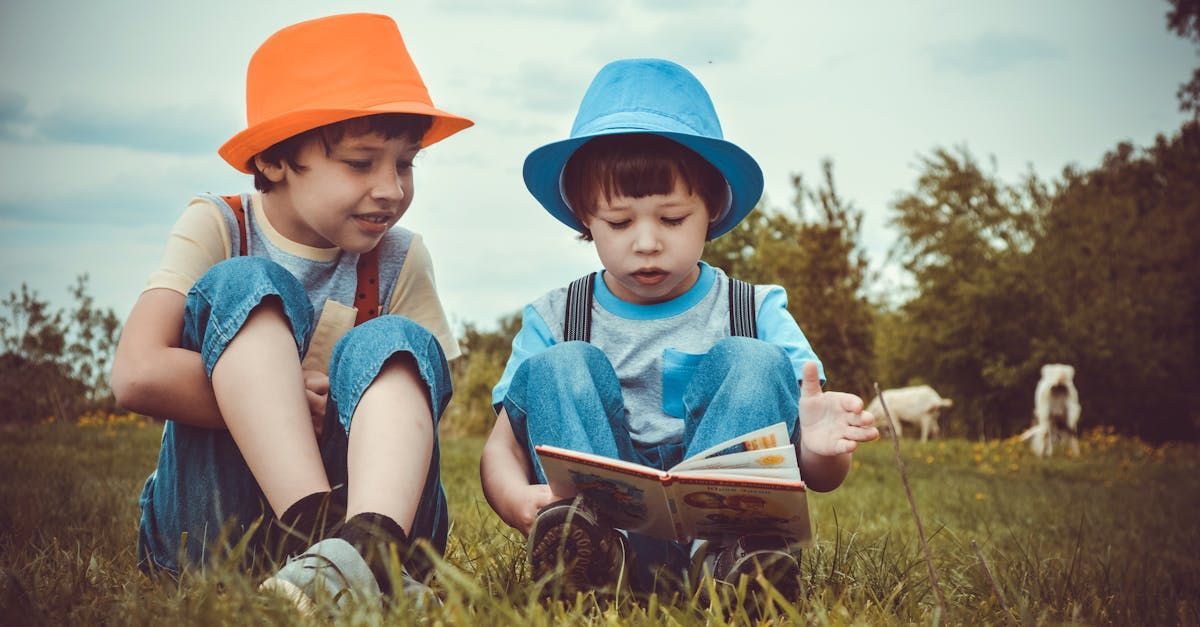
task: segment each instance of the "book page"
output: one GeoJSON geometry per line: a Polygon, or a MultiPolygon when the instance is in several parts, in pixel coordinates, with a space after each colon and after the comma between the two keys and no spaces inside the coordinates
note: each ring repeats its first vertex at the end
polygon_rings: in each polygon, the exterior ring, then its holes
{"type": "Polygon", "coordinates": [[[671,475],[678,476],[698,470],[725,469],[796,469],[795,478],[799,479],[798,461],[795,447],[789,443],[783,446],[728,454],[705,458],[692,458],[677,465],[671,469],[671,475]]]}
{"type": "Polygon", "coordinates": [[[678,513],[685,534],[691,538],[718,539],[753,534],[779,535],[806,544],[812,538],[804,484],[798,481],[777,481],[748,478],[735,478],[697,475],[676,478],[669,487],[679,508],[678,513]]]}
{"type": "Polygon", "coordinates": [[[735,453],[780,447],[790,443],[785,423],[781,422],[756,430],[715,445],[682,461],[670,470],[682,469],[685,465],[698,460],[735,453]]]}
{"type": "Polygon", "coordinates": [[[757,478],[781,481],[802,481],[799,468],[716,468],[682,472],[678,476],[687,477],[699,474],[715,477],[726,477],[736,480],[757,478]]]}
{"type": "Polygon", "coordinates": [[[672,540],[677,537],[677,530],[663,483],[666,473],[653,468],[619,460],[547,446],[537,446],[536,450],[549,483],[556,494],[567,496],[582,494],[605,521],[618,528],[672,540]]]}

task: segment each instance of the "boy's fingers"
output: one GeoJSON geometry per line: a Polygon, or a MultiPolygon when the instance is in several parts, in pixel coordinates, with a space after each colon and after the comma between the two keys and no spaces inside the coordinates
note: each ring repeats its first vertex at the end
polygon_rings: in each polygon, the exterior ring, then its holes
{"type": "Polygon", "coordinates": [[[305,387],[310,390],[319,394],[324,394],[328,393],[329,385],[329,380],[326,375],[317,371],[305,370],[303,373],[305,387]]]}
{"type": "Polygon", "coordinates": [[[843,437],[847,440],[858,442],[866,442],[875,440],[879,435],[878,430],[873,427],[856,427],[852,426],[847,428],[845,435],[843,437]]]}
{"type": "Polygon", "coordinates": [[[822,392],[817,364],[813,361],[806,361],[802,369],[801,396],[805,397],[818,395],[822,392]]]}
{"type": "Polygon", "coordinates": [[[857,414],[862,411],[863,407],[862,399],[856,395],[844,393],[840,395],[840,403],[843,410],[857,414]]]}

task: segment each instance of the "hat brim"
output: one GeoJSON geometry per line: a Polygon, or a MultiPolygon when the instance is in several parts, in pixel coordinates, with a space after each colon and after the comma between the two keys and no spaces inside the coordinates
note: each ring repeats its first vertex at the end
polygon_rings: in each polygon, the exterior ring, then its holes
{"type": "Polygon", "coordinates": [[[715,239],[733,228],[752,211],[761,197],[763,190],[763,177],[761,169],[753,157],[731,142],[723,140],[676,132],[619,129],[596,133],[551,143],[534,150],[525,160],[523,174],[526,185],[531,193],[553,217],[577,232],[584,233],[586,228],[573,213],[563,197],[560,185],[561,172],[572,154],[585,143],[593,138],[605,135],[632,134],[654,134],[670,139],[696,152],[720,171],[729,185],[731,193],[731,203],[728,211],[709,227],[708,240],[715,239]]]}
{"type": "Polygon", "coordinates": [[[400,113],[425,115],[433,117],[433,124],[422,139],[422,147],[427,147],[473,125],[472,120],[445,112],[424,103],[411,102],[393,102],[353,109],[321,109],[296,111],[259,123],[240,132],[223,144],[218,151],[221,157],[238,170],[245,173],[254,173],[249,164],[253,157],[280,141],[318,127],[354,118],[384,113],[400,113]]]}

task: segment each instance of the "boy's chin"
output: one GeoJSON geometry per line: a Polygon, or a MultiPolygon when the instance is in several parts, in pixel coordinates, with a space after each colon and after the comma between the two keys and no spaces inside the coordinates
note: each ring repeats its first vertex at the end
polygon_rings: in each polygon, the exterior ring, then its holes
{"type": "Polygon", "coordinates": [[[359,237],[337,243],[338,248],[346,252],[356,254],[362,254],[370,251],[377,247],[382,240],[382,236],[372,239],[368,239],[359,237]]]}

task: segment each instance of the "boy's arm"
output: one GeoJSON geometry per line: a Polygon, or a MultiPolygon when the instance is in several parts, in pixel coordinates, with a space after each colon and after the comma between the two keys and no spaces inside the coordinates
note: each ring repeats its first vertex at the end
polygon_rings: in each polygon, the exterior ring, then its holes
{"type": "Polygon", "coordinates": [[[170,289],[161,288],[144,291],[136,303],[123,329],[115,354],[111,378],[111,385],[117,404],[129,411],[205,428],[221,429],[225,427],[199,353],[179,348],[186,296],[170,289]]]}
{"type": "Polygon", "coordinates": [[[533,478],[530,472],[531,464],[526,451],[515,439],[506,411],[501,407],[493,429],[484,447],[480,463],[481,482],[485,496],[491,506],[505,523],[527,536],[530,532],[536,514],[543,507],[562,498],[553,493],[548,485],[533,484],[533,478]]]}
{"type": "Polygon", "coordinates": [[[860,443],[877,439],[879,434],[872,414],[863,410],[862,400],[857,395],[822,391],[816,363],[809,361],[804,364],[799,407],[799,437],[796,444],[802,477],[807,487],[819,492],[831,491],[839,486],[848,474],[852,453],[860,443]]]}

